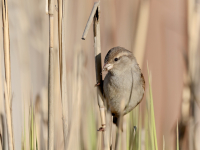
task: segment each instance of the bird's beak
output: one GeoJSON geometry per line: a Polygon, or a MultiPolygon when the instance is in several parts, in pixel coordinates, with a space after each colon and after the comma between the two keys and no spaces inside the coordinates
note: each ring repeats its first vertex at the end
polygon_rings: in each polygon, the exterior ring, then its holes
{"type": "Polygon", "coordinates": [[[103,71],[108,71],[113,68],[113,64],[109,64],[105,63],[103,67],[103,71]]]}

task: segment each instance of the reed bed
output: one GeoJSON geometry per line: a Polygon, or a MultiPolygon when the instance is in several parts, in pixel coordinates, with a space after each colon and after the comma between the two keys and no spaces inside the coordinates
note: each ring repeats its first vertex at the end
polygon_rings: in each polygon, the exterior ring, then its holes
{"type": "MultiPolygon", "coordinates": [[[[165,129],[168,124],[160,126],[162,119],[158,117],[158,105],[159,101],[156,89],[165,87],[158,87],[158,82],[164,82],[157,79],[159,72],[165,71],[164,69],[170,61],[164,58],[172,55],[166,52],[168,45],[166,41],[168,30],[159,29],[163,38],[161,44],[156,42],[152,44],[149,42],[151,38],[158,34],[157,30],[153,30],[155,34],[149,34],[155,20],[151,18],[156,14],[153,10],[154,3],[147,0],[125,1],[121,2],[115,1],[102,1],[95,2],[90,0],[86,1],[76,0],[77,1],[47,0],[45,7],[45,2],[34,2],[26,3],[22,0],[18,2],[2,0],[3,47],[4,53],[0,52],[0,56],[4,59],[4,65],[1,65],[2,62],[0,58],[0,104],[6,103],[4,107],[0,106],[0,149],[27,149],[36,150],[55,149],[64,150],[68,149],[83,150],[83,149],[92,150],[96,149],[101,150],[153,150],[173,148],[179,150],[190,149],[188,150],[198,149],[198,135],[193,131],[198,131],[197,125],[199,114],[197,104],[190,102],[195,102],[199,103],[199,66],[198,56],[199,54],[199,32],[199,16],[198,12],[199,8],[194,0],[188,2],[188,24],[187,29],[189,37],[187,42],[189,47],[184,53],[186,65],[187,66],[182,96],[183,102],[180,106],[180,118],[176,118],[179,122],[172,127],[176,132],[167,134],[165,129]],[[112,118],[109,114],[104,103],[102,85],[102,81],[105,75],[102,71],[102,67],[103,59],[108,50],[115,46],[122,46],[132,51],[136,57],[139,65],[144,73],[146,84],[146,91],[145,96],[141,104],[136,107],[132,112],[124,117],[123,132],[119,131],[112,123],[112,118]],[[159,71],[155,69],[157,57],[163,66],[159,71]],[[163,45],[163,49],[158,52],[153,51],[155,45],[163,45]],[[189,145],[185,146],[181,135],[187,136],[185,141],[189,141],[189,145]],[[150,53],[154,53],[154,58],[150,57],[150,53]],[[157,53],[162,54],[166,57],[162,58],[157,53]],[[149,69],[146,65],[147,59],[149,62],[149,69]],[[100,128],[106,131],[96,131],[100,128]],[[187,102],[187,107],[185,104],[184,98],[187,102]],[[4,103],[2,97],[4,92],[4,103]],[[17,114],[21,111],[21,116],[17,114]],[[12,105],[13,102],[18,105],[12,105]],[[183,132],[187,134],[180,134],[183,132]]],[[[161,94],[164,98],[169,94],[167,90],[161,94]]],[[[164,73],[163,80],[172,78],[164,73]]],[[[163,113],[168,114],[171,110],[162,109],[163,113]]],[[[165,24],[166,20],[161,23],[165,24]]]]}

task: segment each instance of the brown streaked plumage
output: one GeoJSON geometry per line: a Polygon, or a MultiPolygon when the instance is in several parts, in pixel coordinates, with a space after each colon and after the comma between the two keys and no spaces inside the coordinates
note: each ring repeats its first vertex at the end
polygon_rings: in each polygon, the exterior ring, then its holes
{"type": "Polygon", "coordinates": [[[145,81],[135,57],[134,57],[132,53],[124,48],[120,47],[115,47],[108,51],[108,52],[106,56],[105,57],[103,70],[107,70],[108,72],[104,80],[103,88],[106,101],[109,108],[113,116],[113,123],[115,123],[118,127],[119,125],[119,119],[120,115],[122,116],[128,113],[140,103],[144,95],[145,85],[145,81]]]}

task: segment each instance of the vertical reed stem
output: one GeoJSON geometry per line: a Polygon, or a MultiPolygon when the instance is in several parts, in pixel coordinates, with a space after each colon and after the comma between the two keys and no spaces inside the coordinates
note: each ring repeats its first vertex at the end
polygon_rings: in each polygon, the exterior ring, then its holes
{"type": "MultiPolygon", "coordinates": [[[[101,58],[101,51],[100,34],[100,0],[99,2],[95,2],[89,18],[85,28],[84,32],[82,36],[82,38],[84,41],[86,37],[93,18],[93,28],[94,42],[95,60],[96,79],[96,82],[101,84],[98,86],[97,87],[97,99],[100,111],[102,128],[106,129],[105,128],[106,126],[105,115],[105,111],[102,94],[103,92],[102,78],[101,71],[102,73],[101,58]]],[[[104,133],[103,131],[104,149],[108,150],[109,148],[109,141],[108,143],[109,137],[109,133],[108,135],[106,130],[104,133]]]]}
{"type": "Polygon", "coordinates": [[[7,149],[6,148],[6,131],[5,122],[4,115],[0,113],[0,119],[1,127],[1,131],[0,135],[1,133],[0,138],[1,138],[0,141],[1,139],[0,144],[1,142],[0,147],[1,145],[0,150],[2,149],[3,150],[7,149]]]}
{"type": "Polygon", "coordinates": [[[14,148],[13,132],[12,129],[12,115],[11,108],[12,110],[11,101],[11,80],[10,57],[10,46],[9,29],[9,24],[8,13],[7,0],[2,0],[2,13],[3,31],[3,40],[4,46],[3,44],[4,50],[4,56],[5,74],[5,104],[6,118],[8,134],[9,150],[13,150],[14,148]]]}
{"type": "Polygon", "coordinates": [[[9,100],[10,101],[7,89],[8,89],[7,86],[6,82],[4,83],[5,87],[4,85],[5,89],[5,107],[6,117],[7,121],[6,119],[7,124],[8,136],[8,144],[9,150],[14,150],[14,145],[12,131],[11,115],[10,108],[10,104],[9,100]]]}
{"type": "Polygon", "coordinates": [[[59,48],[59,55],[60,73],[60,85],[61,91],[62,109],[62,115],[63,121],[62,119],[63,125],[63,129],[64,145],[64,149],[67,149],[67,145],[68,129],[68,121],[67,123],[68,117],[67,102],[67,98],[66,75],[66,64],[65,55],[65,51],[63,47],[63,43],[64,31],[63,24],[64,20],[63,15],[63,9],[64,5],[63,0],[59,0],[58,3],[58,9],[59,7],[58,14],[58,30],[59,48]]]}
{"type": "Polygon", "coordinates": [[[7,85],[9,97],[10,95],[11,97],[10,93],[11,95],[11,77],[10,60],[10,46],[9,29],[9,22],[8,15],[7,0],[2,0],[2,14],[3,18],[2,16],[3,21],[2,19],[3,25],[3,40],[4,46],[3,44],[4,48],[4,55],[5,71],[5,78],[7,85]]]}
{"type": "MultiPolygon", "coordinates": [[[[101,71],[102,73],[101,58],[101,51],[100,34],[100,4],[99,4],[96,10],[96,12],[93,19],[93,25],[94,43],[95,57],[95,61],[96,77],[97,83],[100,83],[100,86],[97,86],[97,97],[98,103],[100,110],[101,119],[102,127],[105,127],[106,124],[105,119],[105,110],[102,97],[101,96],[103,92],[102,78],[101,71]]],[[[107,131],[105,132],[103,132],[104,148],[104,149],[108,150],[109,148],[108,140],[108,136],[107,131]]]]}
{"type": "Polygon", "coordinates": [[[54,148],[54,105],[53,101],[54,97],[54,84],[53,86],[54,78],[54,55],[53,38],[53,25],[54,21],[53,8],[54,5],[53,0],[49,0],[48,3],[49,24],[49,64],[48,81],[48,150],[53,150],[54,148]]]}

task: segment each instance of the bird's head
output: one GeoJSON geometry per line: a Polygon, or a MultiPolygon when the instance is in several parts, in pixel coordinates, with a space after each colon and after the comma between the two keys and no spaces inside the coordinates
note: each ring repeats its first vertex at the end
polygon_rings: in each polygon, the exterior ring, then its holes
{"type": "MultiPolygon", "coordinates": [[[[134,63],[135,58],[134,57],[132,53],[124,48],[120,47],[115,47],[111,49],[110,49],[105,57],[104,62],[103,71],[108,71],[112,73],[117,73],[122,72],[128,68],[129,68],[132,63],[134,63]]],[[[137,63],[136,60],[135,63],[137,63]]]]}

